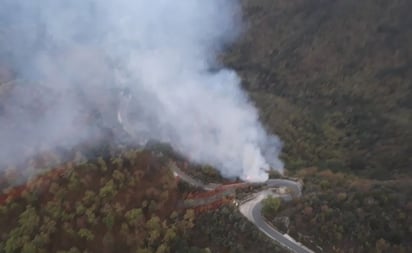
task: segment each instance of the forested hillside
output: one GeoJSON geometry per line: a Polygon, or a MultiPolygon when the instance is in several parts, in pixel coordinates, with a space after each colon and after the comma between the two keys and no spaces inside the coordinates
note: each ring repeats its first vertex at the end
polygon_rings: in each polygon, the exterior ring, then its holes
{"type": "Polygon", "coordinates": [[[410,13],[412,2],[407,0],[388,1],[326,0],[242,0],[247,27],[240,41],[224,56],[226,64],[237,70],[243,79],[244,86],[251,94],[253,100],[261,110],[261,116],[268,128],[278,134],[284,142],[284,157],[287,169],[296,169],[308,166],[315,166],[354,173],[374,178],[395,177],[399,175],[411,173],[412,155],[412,18],[410,13]]]}
{"type": "Polygon", "coordinates": [[[262,234],[233,207],[227,206],[222,209],[198,214],[192,209],[185,208],[182,202],[191,189],[177,181],[168,167],[169,157],[159,156],[150,151],[142,151],[130,149],[117,152],[109,156],[102,156],[88,160],[84,157],[66,163],[19,186],[4,191],[0,196],[0,253],[39,253],[54,252],[65,253],[94,252],[135,252],[142,253],[191,252],[196,253],[219,252],[284,252],[262,234]]]}
{"type": "Polygon", "coordinates": [[[300,178],[304,178],[305,186],[303,197],[290,203],[282,203],[277,210],[264,214],[272,223],[284,232],[288,232],[293,236],[312,248],[324,252],[407,252],[412,247],[410,238],[412,237],[412,196],[411,179],[383,181],[361,179],[345,174],[328,171],[319,171],[313,168],[301,170],[298,174],[300,178]],[[284,220],[289,219],[289,224],[284,220]]]}
{"type": "Polygon", "coordinates": [[[279,229],[290,234],[315,251],[324,252],[408,252],[410,245],[412,217],[411,201],[412,143],[412,18],[409,12],[412,8],[412,2],[407,0],[388,1],[326,0],[243,0],[245,17],[248,26],[239,42],[223,57],[226,63],[240,73],[244,87],[260,110],[260,114],[268,129],[278,134],[284,142],[283,157],[289,172],[304,180],[303,195],[301,199],[288,203],[268,202],[265,215],[279,229]]]}
{"type": "MultiPolygon", "coordinates": [[[[280,230],[287,233],[317,252],[407,252],[411,248],[412,228],[412,18],[412,0],[240,0],[243,8],[245,27],[238,41],[227,48],[221,58],[224,64],[236,70],[242,79],[242,85],[258,108],[263,122],[271,132],[278,134],[284,145],[282,156],[287,174],[304,181],[302,198],[285,203],[277,199],[266,201],[272,208],[264,208],[264,216],[280,230]]],[[[31,147],[20,143],[7,143],[7,152],[25,157],[16,165],[0,160],[0,253],[21,253],[136,252],[140,253],[191,252],[195,253],[220,252],[284,252],[242,216],[234,205],[227,205],[211,210],[199,212],[184,207],[183,202],[190,192],[197,190],[178,182],[168,167],[170,161],[176,162],[188,174],[207,183],[229,182],[213,168],[206,165],[192,164],[163,144],[149,143],[144,150],[138,149],[116,118],[117,104],[111,98],[84,111],[79,120],[91,129],[79,129],[93,134],[87,141],[66,148],[46,149],[41,140],[31,147]],[[107,123],[99,112],[103,107],[110,119],[107,123]]],[[[0,116],[10,110],[5,104],[11,91],[21,94],[32,94],[33,101],[25,101],[17,105],[17,110],[28,110],[32,124],[45,106],[52,106],[56,97],[41,86],[33,90],[16,78],[15,73],[0,58],[0,116]]],[[[249,195],[253,190],[244,188],[237,197],[249,195]]]]}

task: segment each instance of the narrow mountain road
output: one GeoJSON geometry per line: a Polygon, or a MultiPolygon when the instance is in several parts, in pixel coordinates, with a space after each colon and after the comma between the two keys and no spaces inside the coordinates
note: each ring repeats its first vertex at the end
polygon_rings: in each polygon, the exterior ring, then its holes
{"type": "MultiPolygon", "coordinates": [[[[301,195],[301,185],[295,181],[280,179],[270,179],[264,183],[267,189],[257,193],[248,198],[249,199],[239,205],[240,212],[261,231],[267,236],[292,252],[299,253],[314,253],[312,251],[300,243],[295,241],[290,237],[279,232],[267,223],[261,212],[262,206],[261,201],[269,196],[277,197],[285,199],[286,201],[292,199],[289,193],[283,194],[277,194],[273,192],[274,188],[284,187],[288,189],[293,196],[300,197],[301,195]]],[[[213,190],[217,186],[210,185],[206,185],[185,173],[181,170],[172,162],[169,166],[174,175],[189,184],[196,187],[202,188],[207,191],[213,190]]]]}
{"type": "MultiPolygon", "coordinates": [[[[302,187],[300,183],[291,180],[279,179],[270,179],[264,183],[266,189],[251,196],[244,202],[239,205],[240,212],[261,231],[267,236],[282,246],[294,253],[314,253],[312,251],[300,243],[293,240],[290,236],[282,234],[267,223],[261,213],[262,206],[261,201],[270,195],[272,196],[279,197],[287,201],[301,196],[302,187]],[[288,193],[282,194],[275,194],[272,190],[282,187],[287,189],[288,193]]],[[[220,185],[216,184],[205,184],[185,173],[173,163],[169,166],[174,175],[189,184],[207,191],[211,191],[215,189],[220,185]]],[[[122,125],[124,130],[131,136],[134,136],[133,127],[128,121],[127,116],[127,112],[131,96],[124,96],[117,114],[118,122],[122,125]]]]}
{"type": "Polygon", "coordinates": [[[207,191],[211,191],[215,189],[218,186],[220,186],[220,184],[204,184],[204,183],[200,181],[195,179],[189,175],[185,173],[178,167],[173,163],[172,163],[170,164],[169,165],[171,171],[172,169],[173,174],[181,179],[185,182],[192,186],[200,188],[207,191]]]}
{"type": "Polygon", "coordinates": [[[284,235],[275,229],[267,223],[261,212],[262,208],[262,200],[269,196],[278,197],[282,197],[281,195],[275,194],[274,195],[270,189],[259,192],[251,199],[246,202],[242,203],[239,208],[241,213],[250,221],[261,231],[267,236],[292,252],[299,253],[314,253],[310,249],[295,241],[288,236],[284,235]]]}

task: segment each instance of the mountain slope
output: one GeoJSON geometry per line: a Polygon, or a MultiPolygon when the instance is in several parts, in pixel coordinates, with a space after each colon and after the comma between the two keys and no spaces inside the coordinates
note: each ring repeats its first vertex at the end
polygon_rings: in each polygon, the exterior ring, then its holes
{"type": "Polygon", "coordinates": [[[35,178],[0,195],[0,253],[30,253],[57,252],[61,253],[94,252],[137,252],[141,253],[154,252],[158,253],[179,252],[207,253],[211,251],[217,252],[286,252],[262,234],[240,214],[234,206],[227,205],[220,209],[200,213],[195,210],[184,207],[184,200],[192,189],[178,182],[168,166],[170,159],[166,154],[158,155],[160,152],[129,149],[115,152],[106,157],[91,158],[88,162],[85,158],[71,161],[35,178]]]}
{"type": "Polygon", "coordinates": [[[390,1],[323,0],[293,1],[243,0],[244,12],[248,24],[248,28],[241,39],[224,57],[226,63],[238,71],[244,80],[244,86],[251,94],[253,100],[261,110],[261,116],[268,128],[278,134],[285,141],[284,156],[287,167],[291,169],[314,165],[319,167],[351,172],[370,177],[380,178],[405,174],[410,174],[412,143],[412,49],[412,18],[408,12],[412,7],[412,3],[406,0],[390,1]]]}

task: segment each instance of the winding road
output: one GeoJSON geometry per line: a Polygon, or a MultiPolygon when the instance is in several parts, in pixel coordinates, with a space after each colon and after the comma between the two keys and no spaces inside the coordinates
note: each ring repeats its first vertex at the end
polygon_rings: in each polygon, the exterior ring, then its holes
{"type": "MultiPolygon", "coordinates": [[[[270,179],[264,183],[266,189],[247,197],[247,201],[240,202],[239,209],[241,213],[261,231],[267,236],[285,248],[296,253],[314,253],[310,249],[292,239],[290,236],[282,234],[267,223],[261,212],[262,206],[262,200],[269,196],[282,198],[287,201],[292,199],[292,195],[299,198],[301,194],[301,185],[297,182],[289,180],[279,179],[270,179]],[[285,187],[292,194],[286,193],[284,194],[274,193],[274,189],[278,189],[280,187],[285,187]]],[[[178,168],[174,163],[170,163],[169,167],[172,171],[174,175],[192,186],[198,187],[208,191],[213,190],[220,185],[208,184],[204,184],[188,175],[178,168]]]]}
{"type": "MultiPolygon", "coordinates": [[[[314,253],[310,249],[292,239],[290,236],[282,234],[267,223],[261,212],[262,208],[262,200],[269,196],[278,197],[283,197],[282,195],[274,194],[271,188],[257,193],[253,198],[243,203],[239,206],[240,212],[250,221],[261,231],[267,236],[292,252],[299,253],[314,253]]],[[[293,184],[293,181],[281,180],[286,184],[293,184]]]]}
{"type": "MultiPolygon", "coordinates": [[[[302,187],[301,183],[295,181],[282,179],[269,179],[264,184],[265,189],[248,197],[247,200],[240,203],[239,208],[240,212],[262,232],[271,239],[290,251],[296,253],[314,253],[314,252],[292,238],[289,235],[281,233],[267,223],[261,212],[262,206],[262,200],[269,196],[278,197],[288,201],[294,198],[300,198],[302,187]],[[274,193],[274,190],[278,189],[281,187],[287,189],[288,193],[274,193]]],[[[172,162],[169,167],[175,176],[189,184],[207,191],[212,191],[221,185],[218,184],[205,184],[185,173],[172,162]]],[[[127,121],[127,113],[129,102],[132,97],[123,95],[123,100],[121,103],[117,113],[118,122],[122,125],[125,132],[132,136],[134,135],[131,124],[127,121]]]]}

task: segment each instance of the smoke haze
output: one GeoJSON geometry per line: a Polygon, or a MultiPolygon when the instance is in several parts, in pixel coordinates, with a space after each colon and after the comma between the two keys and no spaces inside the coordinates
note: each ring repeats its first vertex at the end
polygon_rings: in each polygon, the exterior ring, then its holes
{"type": "Polygon", "coordinates": [[[77,120],[89,108],[97,109],[105,125],[110,127],[116,124],[116,113],[109,107],[113,105],[119,106],[119,116],[125,130],[141,143],[153,139],[169,143],[177,150],[194,162],[214,165],[224,176],[256,181],[267,180],[267,171],[271,166],[282,172],[283,165],[279,158],[281,143],[276,136],[268,135],[259,120],[257,111],[241,88],[239,78],[233,70],[222,68],[216,60],[216,55],[239,35],[241,27],[239,5],[235,0],[181,0],[177,1],[165,0],[106,0],[41,0],[37,1],[15,0],[1,0],[0,5],[0,63],[10,66],[23,81],[18,83],[3,97],[0,85],[0,99],[4,100],[0,112],[0,160],[18,159],[49,146],[72,146],[97,134],[97,130],[86,127],[87,122],[77,120]],[[30,151],[21,152],[22,146],[35,147],[30,151]],[[35,109],[41,113],[33,114],[33,105],[40,107],[35,109]],[[120,98],[119,105],[114,102],[120,98]]]}

